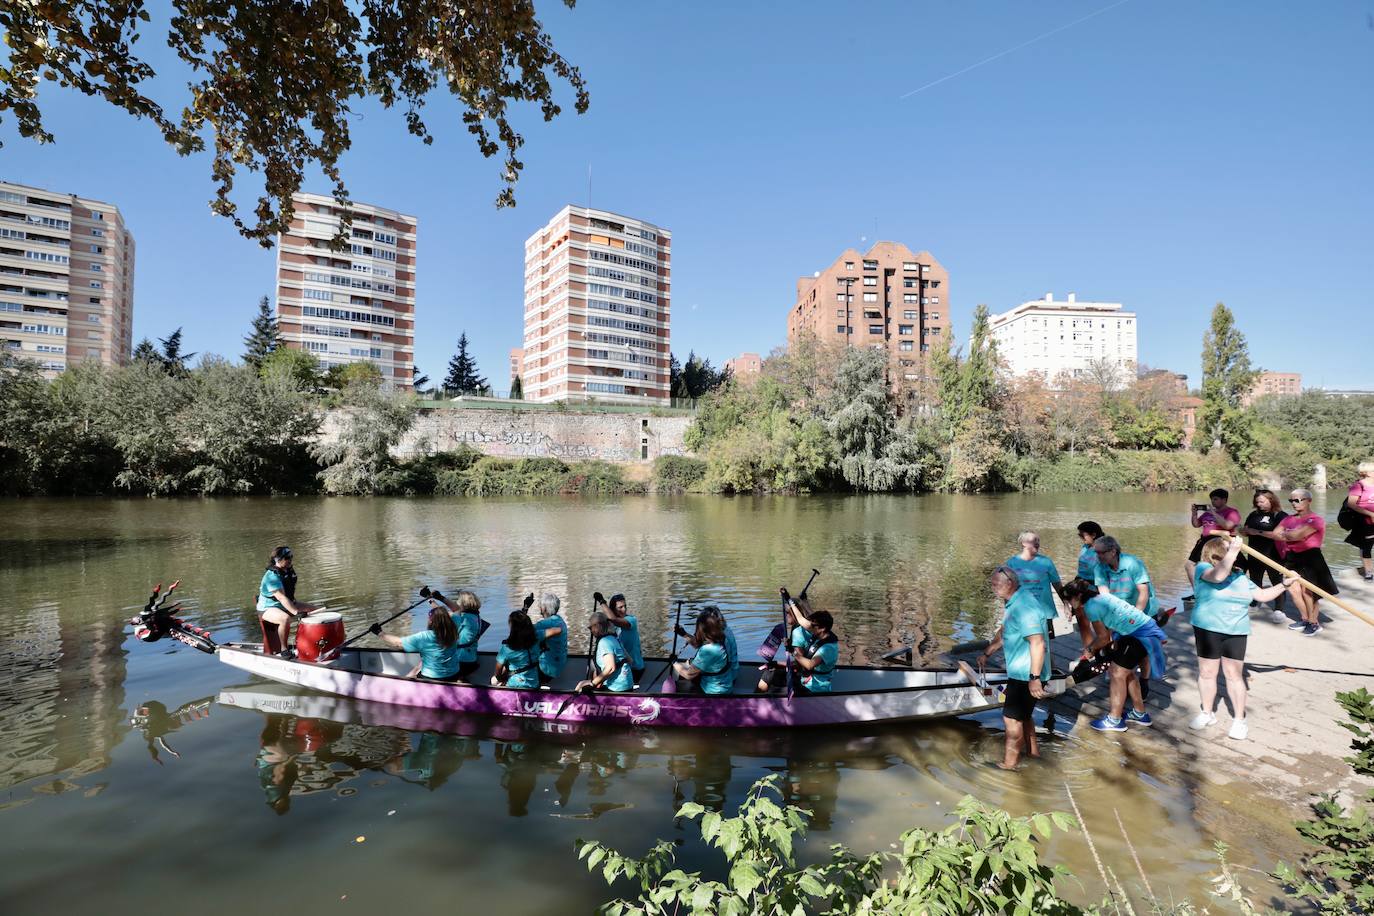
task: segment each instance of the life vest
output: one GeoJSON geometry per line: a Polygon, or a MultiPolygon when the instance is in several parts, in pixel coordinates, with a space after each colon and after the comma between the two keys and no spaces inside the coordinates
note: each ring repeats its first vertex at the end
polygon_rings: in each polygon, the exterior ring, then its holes
{"type": "MultiPolygon", "coordinates": [[[[837,637],[832,633],[823,639],[814,641],[810,646],[803,650],[808,660],[814,659],[819,649],[825,645],[838,643],[837,637]]],[[[831,664],[828,668],[822,668],[818,666],[810,671],[809,674],[818,674],[827,675],[833,672],[838,664],[838,657],[836,662],[831,664]]]]}

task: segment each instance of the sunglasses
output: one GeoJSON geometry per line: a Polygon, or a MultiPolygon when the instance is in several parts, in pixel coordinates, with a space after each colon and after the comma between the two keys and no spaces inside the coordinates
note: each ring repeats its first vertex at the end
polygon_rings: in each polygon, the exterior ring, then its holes
{"type": "Polygon", "coordinates": [[[1308,502],[1311,500],[1306,498],[1289,498],[1289,503],[1294,505],[1299,504],[1303,502],[1308,502]]]}

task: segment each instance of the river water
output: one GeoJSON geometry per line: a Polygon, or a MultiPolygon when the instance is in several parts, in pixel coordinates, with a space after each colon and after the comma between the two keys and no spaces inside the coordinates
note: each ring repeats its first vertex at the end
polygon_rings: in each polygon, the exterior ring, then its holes
{"type": "MultiPolygon", "coordinates": [[[[204,914],[289,910],[307,913],[393,906],[506,913],[588,912],[609,894],[574,858],[576,838],[598,839],[639,855],[657,838],[678,838],[681,865],[709,869],[715,862],[671,815],[685,800],[732,810],[755,779],[778,773],[788,798],[814,812],[809,854],[841,841],[863,852],[885,848],[911,826],[938,827],[966,793],[1018,813],[1068,809],[1064,786],[1073,788],[1103,859],[1126,881],[1134,869],[1115,817],[1119,812],[1156,892],[1201,898],[1213,869],[1212,841],[1232,841],[1239,863],[1265,868],[1292,837],[1215,837],[1195,815],[1197,776],[1130,753],[1129,746],[1071,732],[1045,743],[1045,760],[1008,775],[987,765],[1001,755],[1000,719],[996,715],[933,724],[789,734],[552,728],[538,723],[428,717],[415,711],[350,703],[268,685],[177,643],[139,644],[126,626],[154,583],[181,578],[187,617],[224,640],[257,638],[250,603],[270,548],[290,544],[301,576],[299,595],[344,612],[349,631],[411,603],[417,586],[472,587],[484,598],[491,648],[505,635],[505,609],[529,591],[558,593],[576,617],[595,591],[624,593],[640,619],[646,654],[665,652],[673,603],[720,605],[746,654],[778,619],[777,585],[800,589],[813,565],[821,569],[812,600],[837,612],[846,662],[872,660],[895,645],[915,645],[928,660],[954,642],[988,635],[997,615],[983,578],[990,566],[1015,552],[1017,531],[1034,527],[1064,574],[1073,570],[1076,522],[1093,517],[1149,564],[1162,597],[1183,591],[1182,561],[1191,543],[1186,495],[1070,495],[951,497],[518,499],[298,499],[185,501],[28,501],[0,503],[0,862],[0,896],[10,914],[73,909],[135,914],[176,903],[204,914]]],[[[1087,846],[1076,834],[1052,840],[1047,853],[1083,878],[1085,900],[1100,898],[1087,846]]],[[[424,626],[418,616],[390,626],[397,634],[424,626]]]]}

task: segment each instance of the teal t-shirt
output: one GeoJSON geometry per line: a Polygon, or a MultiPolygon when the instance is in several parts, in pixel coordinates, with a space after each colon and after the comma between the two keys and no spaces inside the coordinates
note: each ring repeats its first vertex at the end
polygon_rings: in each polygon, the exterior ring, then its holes
{"type": "Polygon", "coordinates": [[[1202,575],[1214,567],[1210,564],[1203,562],[1196,567],[1194,584],[1195,604],[1191,616],[1193,626],[1213,632],[1228,635],[1247,635],[1250,631],[1249,607],[1256,587],[1249,577],[1239,570],[1233,569],[1229,576],[1220,583],[1207,582],[1202,575]]]}
{"type": "Polygon", "coordinates": [[[286,592],[283,581],[278,571],[274,569],[267,569],[262,577],[257,605],[259,611],[277,608],[282,608],[281,603],[273,596],[276,591],[286,592]]]}
{"type": "Polygon", "coordinates": [[[811,658],[819,660],[819,664],[809,672],[804,674],[802,682],[806,689],[814,693],[826,693],[832,691],[832,677],[838,663],[838,643],[832,640],[825,643],[816,648],[811,658]]]}
{"type": "Polygon", "coordinates": [[[1129,635],[1147,623],[1152,621],[1152,617],[1136,608],[1134,604],[1110,594],[1106,595],[1100,594],[1089,599],[1085,604],[1085,612],[1088,620],[1103,623],[1111,632],[1121,635],[1129,635]]]}
{"type": "Polygon", "coordinates": [[[692,662],[693,667],[702,672],[700,681],[703,692],[707,694],[718,695],[732,692],[734,680],[727,647],[719,644],[705,643],[698,651],[692,662]]]}
{"type": "Polygon", "coordinates": [[[534,626],[537,636],[540,640],[540,648],[538,661],[540,670],[546,677],[558,677],[566,664],[568,656],[567,626],[561,615],[556,614],[536,622],[534,626]],[[545,636],[546,631],[557,628],[562,631],[555,636],[545,636]]]}
{"type": "Polygon", "coordinates": [[[452,614],[458,633],[456,645],[457,657],[459,662],[474,662],[478,660],[478,651],[477,644],[480,634],[480,619],[478,615],[470,613],[452,614]]]}
{"type": "Polygon", "coordinates": [[[1080,550],[1077,561],[1077,577],[1082,578],[1090,582],[1094,582],[1098,561],[1096,554],[1091,544],[1084,544],[1080,550]]]}
{"type": "Polygon", "coordinates": [[[628,627],[618,628],[617,635],[633,669],[641,669],[645,668],[642,652],[640,635],[636,616],[627,614],[623,620],[629,623],[628,627]]]}
{"type": "Polygon", "coordinates": [[[506,665],[508,673],[506,687],[517,688],[533,688],[538,687],[537,647],[513,650],[504,642],[500,645],[497,655],[497,663],[506,665]]]}
{"type": "Polygon", "coordinates": [[[633,689],[633,679],[627,655],[618,640],[612,636],[602,636],[598,643],[596,653],[596,662],[598,670],[604,670],[608,662],[615,662],[615,672],[603,685],[604,689],[614,692],[627,692],[633,689]]]}
{"type": "Polygon", "coordinates": [[[1144,564],[1135,556],[1123,553],[1119,557],[1118,567],[1114,571],[1105,563],[1099,562],[1095,572],[1094,583],[1099,586],[1106,586],[1111,594],[1134,606],[1140,584],[1148,585],[1148,602],[1146,610],[1152,617],[1157,611],[1158,606],[1152,582],[1144,564]]]}
{"type": "Polygon", "coordinates": [[[725,625],[724,630],[725,647],[729,660],[729,665],[732,675],[737,672],[740,664],[736,640],[734,635],[728,625],[725,625]]]}
{"type": "Polygon", "coordinates": [[[1007,560],[1005,564],[1016,572],[1020,582],[1020,590],[1024,591],[1028,590],[1042,605],[1046,619],[1052,619],[1058,615],[1053,596],[1053,586],[1062,582],[1053,561],[1041,553],[1028,561],[1023,559],[1018,555],[1007,560]]]}
{"type": "Polygon", "coordinates": [[[808,649],[814,640],[814,638],[810,632],[804,628],[798,625],[792,630],[790,646],[794,648],[808,649]]]}
{"type": "Polygon", "coordinates": [[[1028,682],[1032,676],[1030,637],[1037,635],[1046,640],[1043,663],[1039,676],[1042,682],[1048,681],[1051,669],[1046,629],[1046,619],[1038,599],[1024,589],[1018,589],[1006,603],[1003,624],[1003,650],[1008,677],[1028,682]]]}
{"type": "Polygon", "coordinates": [[[447,647],[441,645],[432,631],[426,630],[402,638],[402,648],[409,653],[419,653],[422,661],[421,675],[431,678],[449,678],[458,672],[460,659],[457,642],[447,647]]]}

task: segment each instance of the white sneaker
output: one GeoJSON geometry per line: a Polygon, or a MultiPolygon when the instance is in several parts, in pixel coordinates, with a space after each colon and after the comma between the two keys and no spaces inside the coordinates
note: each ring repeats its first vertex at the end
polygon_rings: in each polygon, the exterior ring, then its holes
{"type": "Polygon", "coordinates": [[[1283,623],[1288,619],[1285,613],[1277,608],[1274,608],[1270,614],[1271,621],[1275,623],[1283,623]]]}
{"type": "Polygon", "coordinates": [[[1248,737],[1248,724],[1245,718],[1234,720],[1228,733],[1228,737],[1235,740],[1246,740],[1248,737]]]}
{"type": "Polygon", "coordinates": [[[1200,711],[1188,722],[1188,727],[1193,730],[1202,730],[1216,723],[1216,715],[1210,712],[1200,711]]]}

